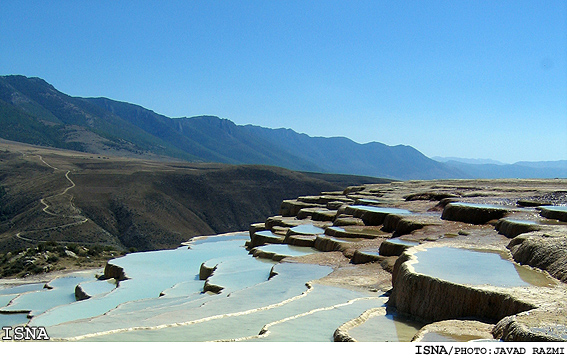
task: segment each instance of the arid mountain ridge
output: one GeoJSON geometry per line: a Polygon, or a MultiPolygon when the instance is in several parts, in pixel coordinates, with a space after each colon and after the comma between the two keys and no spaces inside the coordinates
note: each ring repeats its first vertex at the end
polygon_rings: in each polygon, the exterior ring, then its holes
{"type": "Polygon", "coordinates": [[[201,116],[186,118],[169,118],[137,105],[104,98],[89,98],[73,97],[59,91],[42,79],[13,75],[0,77],[0,110],[1,138],[32,144],[99,154],[150,159],[179,159],[191,162],[209,162],[233,164],[256,164],[276,166],[299,171],[348,174],[397,179],[434,179],[500,177],[567,177],[567,168],[563,165],[558,168],[542,168],[525,165],[505,165],[501,166],[469,165],[455,162],[443,163],[430,159],[412,147],[404,145],[390,146],[377,142],[359,144],[345,137],[322,138],[300,134],[290,129],[272,129],[249,125],[237,125],[229,120],[211,116],[201,116]]]}

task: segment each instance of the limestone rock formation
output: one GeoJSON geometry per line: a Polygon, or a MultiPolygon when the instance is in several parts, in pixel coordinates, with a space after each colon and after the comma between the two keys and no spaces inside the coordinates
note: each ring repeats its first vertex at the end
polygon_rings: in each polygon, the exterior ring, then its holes
{"type": "Polygon", "coordinates": [[[122,267],[115,265],[109,262],[107,262],[105,266],[104,273],[104,275],[99,279],[108,279],[113,278],[117,281],[122,281],[128,279],[122,267]]]}
{"type": "Polygon", "coordinates": [[[420,242],[409,242],[405,243],[398,241],[395,242],[390,240],[384,240],[381,244],[379,250],[380,255],[385,256],[399,256],[406,250],[414,246],[420,242]]]}
{"type": "Polygon", "coordinates": [[[209,267],[204,263],[202,263],[200,267],[199,276],[199,280],[205,280],[209,278],[214,272],[216,269],[218,265],[216,265],[213,267],[209,267]]]}
{"type": "Polygon", "coordinates": [[[479,204],[457,203],[449,203],[444,208],[441,218],[445,220],[457,221],[474,224],[484,224],[492,220],[499,219],[505,216],[510,210],[505,208],[479,204]]]}
{"type": "Polygon", "coordinates": [[[537,208],[539,208],[542,216],[551,219],[555,219],[559,220],[563,222],[567,222],[567,206],[541,206],[537,208]]]}
{"type": "Polygon", "coordinates": [[[206,280],[203,289],[203,293],[208,292],[219,294],[224,288],[224,287],[213,284],[210,283],[209,280],[206,280]]]}
{"type": "Polygon", "coordinates": [[[76,285],[74,292],[76,300],[79,301],[87,299],[89,299],[91,296],[86,293],[83,289],[79,283],[78,285],[76,285]]]}
{"type": "Polygon", "coordinates": [[[508,246],[516,262],[545,270],[554,277],[564,282],[567,282],[567,237],[566,232],[559,232],[533,233],[523,234],[518,236],[510,242],[508,246]]]}
{"type": "MultiPolygon", "coordinates": [[[[285,256],[272,253],[262,245],[273,243],[312,247],[322,253],[302,257],[301,262],[333,265],[337,270],[327,279],[333,282],[356,282],[368,274],[354,274],[373,269],[376,278],[391,277],[391,286],[374,283],[375,287],[393,287],[389,294],[388,307],[405,316],[431,322],[413,339],[418,340],[437,335],[450,335],[457,340],[461,339],[546,340],[567,340],[567,315],[558,318],[551,312],[566,312],[567,290],[555,283],[548,287],[531,286],[503,287],[484,284],[462,284],[416,272],[413,266],[416,259],[415,253],[433,247],[460,247],[501,252],[508,249],[515,262],[539,269],[544,270],[557,279],[567,282],[567,227],[553,220],[561,220],[562,207],[549,209],[537,204],[548,203],[543,198],[554,198],[553,205],[566,205],[566,197],[556,195],[567,181],[475,180],[470,181],[416,182],[398,182],[350,187],[339,193],[329,193],[283,201],[280,216],[270,217],[262,224],[255,224],[250,228],[251,244],[247,246],[253,256],[282,260],[285,256]],[[302,226],[323,228],[324,234],[300,231],[302,226]],[[494,326],[485,321],[499,322],[494,326]],[[350,278],[338,278],[345,274],[350,278]]],[[[335,331],[334,339],[338,341],[353,341],[345,324],[335,331]]]]}
{"type": "Polygon", "coordinates": [[[509,238],[513,238],[523,233],[540,230],[542,226],[540,226],[534,222],[522,221],[510,219],[499,219],[494,228],[501,234],[509,238]]]}
{"type": "Polygon", "coordinates": [[[416,249],[412,248],[403,253],[396,262],[392,276],[393,288],[387,305],[394,307],[399,311],[429,321],[435,321],[475,317],[479,319],[498,320],[511,315],[536,308],[536,304],[513,292],[502,288],[486,287],[481,288],[470,285],[458,284],[422,274],[416,272],[412,265],[416,260],[414,254],[416,249]]]}
{"type": "Polygon", "coordinates": [[[567,339],[567,312],[563,309],[548,312],[541,310],[535,310],[510,316],[503,319],[496,324],[492,332],[493,336],[498,339],[506,341],[519,342],[565,342],[567,339]]]}
{"type": "Polygon", "coordinates": [[[419,342],[423,340],[433,342],[440,338],[442,339],[460,341],[481,340],[493,340],[494,338],[492,332],[494,325],[474,320],[448,320],[431,323],[421,328],[413,338],[411,342],[419,342]]]}

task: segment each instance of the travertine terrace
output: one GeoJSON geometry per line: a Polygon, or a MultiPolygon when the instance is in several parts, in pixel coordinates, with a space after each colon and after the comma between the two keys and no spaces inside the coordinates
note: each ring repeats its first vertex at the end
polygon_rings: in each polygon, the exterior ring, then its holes
{"type": "MultiPolygon", "coordinates": [[[[454,339],[486,339],[489,331],[490,338],[514,341],[554,341],[567,339],[567,317],[565,311],[567,272],[567,223],[564,216],[567,202],[567,180],[464,180],[399,182],[351,187],[341,192],[330,192],[283,201],[279,216],[268,218],[265,222],[251,225],[248,247],[253,255],[270,255],[261,250],[264,244],[286,244],[313,247],[322,252],[298,258],[275,257],[279,260],[289,260],[333,266],[335,272],[320,280],[325,283],[365,290],[380,290],[389,295],[388,310],[421,322],[434,324],[425,326],[414,339],[419,340],[430,335],[451,333],[454,339]],[[415,266],[419,261],[419,253],[441,247],[494,254],[517,269],[520,276],[534,276],[535,283],[518,284],[508,281],[504,273],[483,262],[467,262],[470,271],[489,270],[487,276],[504,279],[503,284],[493,284],[490,280],[469,283],[421,273],[415,266]]],[[[338,329],[335,335],[335,340],[356,340],[348,335],[350,324],[338,329]]],[[[364,324],[364,314],[355,325],[364,324]]]]}

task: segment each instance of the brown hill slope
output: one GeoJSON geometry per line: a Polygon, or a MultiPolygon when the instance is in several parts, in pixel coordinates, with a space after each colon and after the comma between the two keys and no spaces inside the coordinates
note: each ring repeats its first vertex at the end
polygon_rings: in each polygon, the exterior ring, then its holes
{"type": "Polygon", "coordinates": [[[234,231],[246,230],[250,224],[277,213],[282,200],[303,195],[317,194],[323,191],[341,190],[346,186],[381,180],[363,177],[315,175],[266,166],[236,166],[220,164],[198,164],[183,162],[158,162],[106,156],[31,146],[9,141],[0,141],[0,252],[11,251],[36,245],[41,242],[55,241],[62,244],[109,245],[122,249],[150,250],[176,247],[183,241],[195,236],[234,231]]]}

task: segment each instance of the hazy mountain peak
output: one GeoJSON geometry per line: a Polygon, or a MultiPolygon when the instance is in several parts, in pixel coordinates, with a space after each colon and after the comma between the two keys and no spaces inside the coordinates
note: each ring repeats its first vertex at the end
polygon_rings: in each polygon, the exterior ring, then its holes
{"type": "Polygon", "coordinates": [[[505,165],[506,163],[491,159],[475,158],[471,158],[449,157],[444,157],[436,156],[431,158],[432,159],[442,163],[453,161],[469,164],[486,164],[505,165]]]}

